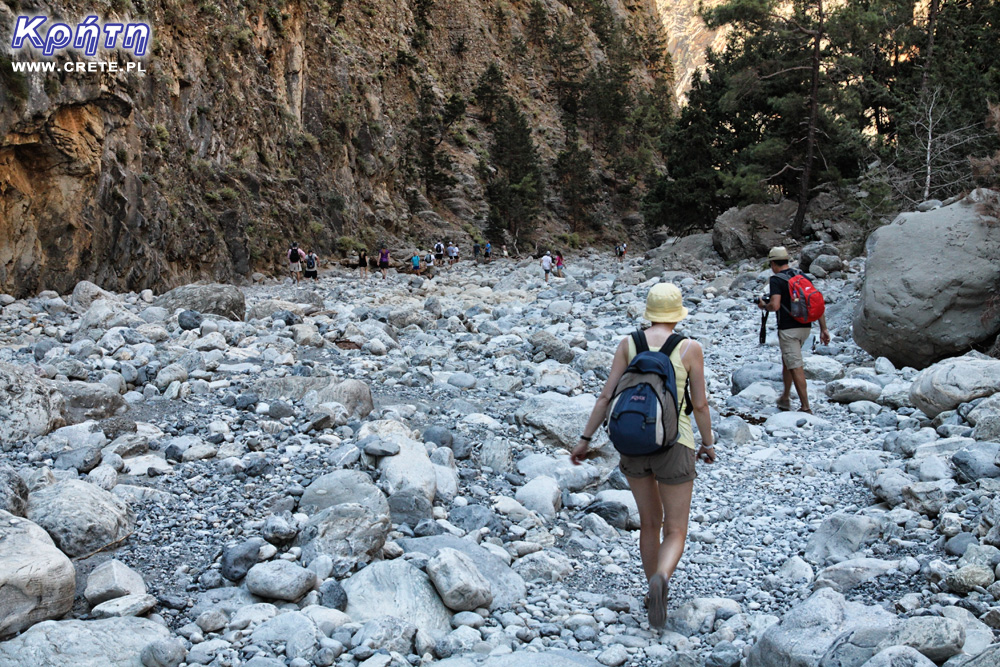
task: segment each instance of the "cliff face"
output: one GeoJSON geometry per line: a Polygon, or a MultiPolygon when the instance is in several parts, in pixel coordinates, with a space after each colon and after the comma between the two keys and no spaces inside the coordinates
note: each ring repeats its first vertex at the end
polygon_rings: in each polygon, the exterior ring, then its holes
{"type": "MultiPolygon", "coordinates": [[[[527,38],[530,2],[455,0],[243,0],[236,1],[112,0],[102,20],[143,17],[153,28],[153,48],[143,62],[147,73],[14,73],[4,57],[0,91],[0,291],[23,295],[43,289],[68,290],[83,277],[115,290],[167,287],[201,278],[237,281],[256,269],[280,264],[289,239],[330,254],[345,238],[427,246],[446,229],[456,239],[484,225],[485,209],[482,175],[489,133],[472,107],[439,147],[453,160],[455,181],[445,196],[429,197],[414,173],[413,136],[422,94],[441,106],[453,92],[468,98],[488,63],[496,61],[508,79],[508,88],[527,115],[543,162],[549,167],[565,143],[551,52],[527,38]]],[[[79,0],[0,0],[0,36],[8,46],[16,14],[64,16],[71,25],[95,10],[79,0]]],[[[610,0],[607,5],[629,33],[651,39],[661,28],[654,0],[610,0]]],[[[602,205],[613,225],[636,210],[637,192],[623,197],[602,181],[602,205]]],[[[540,223],[548,234],[565,231],[559,220],[560,203],[550,195],[540,223]]],[[[632,88],[650,91],[663,72],[633,64],[632,88]]],[[[590,67],[607,57],[587,22],[582,49],[590,67]]],[[[542,2],[550,18],[572,16],[575,10],[554,0],[542,2]]],[[[110,51],[97,59],[129,61],[128,54],[110,51]]],[[[83,59],[69,52],[54,60],[83,59]]]]}
{"type": "Polygon", "coordinates": [[[677,98],[681,102],[690,86],[695,71],[704,66],[706,49],[711,48],[721,50],[725,43],[725,32],[708,29],[699,15],[699,6],[703,4],[708,7],[720,4],[721,0],[661,0],[656,1],[668,39],[668,49],[672,57],[675,70],[674,90],[677,98]]]}

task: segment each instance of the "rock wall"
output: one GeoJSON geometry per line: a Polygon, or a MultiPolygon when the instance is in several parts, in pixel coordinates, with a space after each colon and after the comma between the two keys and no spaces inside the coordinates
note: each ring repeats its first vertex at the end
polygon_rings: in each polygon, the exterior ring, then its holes
{"type": "MultiPolygon", "coordinates": [[[[202,278],[228,282],[280,263],[290,238],[330,254],[344,235],[371,244],[382,240],[427,242],[444,227],[458,240],[469,239],[470,225],[482,227],[485,208],[479,165],[488,152],[489,131],[473,110],[440,145],[454,163],[457,183],[446,197],[430,202],[417,186],[411,140],[420,92],[429,90],[440,105],[454,92],[468,98],[485,66],[496,60],[507,77],[509,89],[530,119],[542,159],[549,166],[565,142],[549,47],[526,39],[530,3],[435,0],[421,28],[415,3],[404,0],[372,1],[279,0],[269,3],[184,2],[159,0],[126,2],[102,15],[103,20],[141,16],[154,28],[151,52],[143,61],[147,73],[4,73],[12,85],[0,87],[0,290],[20,296],[51,288],[65,293],[84,278],[113,290],[167,288],[202,278]],[[413,46],[421,30],[423,45],[413,46]]],[[[644,40],[661,28],[655,0],[610,0],[609,6],[631,35],[644,40]]],[[[94,10],[78,0],[21,0],[17,12],[82,18],[94,10]]],[[[636,201],[614,195],[614,185],[601,185],[612,223],[635,211],[636,201]]],[[[606,57],[597,36],[587,27],[583,43],[588,67],[606,57]]],[[[640,64],[634,67],[632,84],[636,90],[651,90],[655,74],[640,64]]],[[[16,16],[9,4],[0,4],[0,35],[7,41],[16,16]]],[[[544,0],[549,16],[566,19],[575,10],[557,0],[544,0]]],[[[548,201],[542,222],[558,232],[557,202],[548,201]]],[[[98,58],[128,61],[129,55],[116,51],[98,58]]]]}

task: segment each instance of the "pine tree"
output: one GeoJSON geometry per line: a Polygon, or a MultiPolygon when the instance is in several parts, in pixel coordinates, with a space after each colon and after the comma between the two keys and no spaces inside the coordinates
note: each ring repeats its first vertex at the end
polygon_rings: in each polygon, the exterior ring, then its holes
{"type": "Polygon", "coordinates": [[[535,220],[544,197],[544,184],[540,162],[527,119],[510,94],[503,94],[496,105],[495,120],[491,127],[493,137],[490,146],[490,165],[482,165],[482,170],[487,182],[486,191],[489,208],[488,224],[491,236],[496,239],[503,239],[507,233],[515,244],[533,235],[535,220]]]}
{"type": "Polygon", "coordinates": [[[597,200],[597,187],[592,170],[593,157],[590,150],[581,146],[576,132],[572,131],[567,134],[566,146],[558,155],[554,165],[554,170],[562,198],[567,210],[567,217],[574,232],[578,232],[590,226],[593,221],[590,209],[597,200]]]}

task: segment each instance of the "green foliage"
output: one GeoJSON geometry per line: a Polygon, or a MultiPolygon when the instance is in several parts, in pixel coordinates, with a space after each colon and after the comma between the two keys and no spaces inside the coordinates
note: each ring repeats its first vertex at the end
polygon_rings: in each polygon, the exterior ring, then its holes
{"type": "Polygon", "coordinates": [[[129,161],[128,158],[129,158],[128,153],[123,147],[119,147],[115,152],[116,158],[119,163],[123,165],[127,165],[129,161]]]}
{"type": "Polygon", "coordinates": [[[56,76],[47,76],[43,85],[43,89],[48,96],[53,97],[57,95],[61,88],[61,82],[56,76]]]}
{"type": "Polygon", "coordinates": [[[883,218],[882,211],[927,196],[946,197],[974,183],[969,156],[989,155],[1000,143],[982,130],[987,104],[1000,99],[1000,67],[996,37],[1000,28],[1000,3],[993,0],[942,0],[929,6],[912,0],[847,0],[839,4],[817,0],[730,0],[704,14],[709,25],[729,28],[725,49],[709,55],[705,71],[695,76],[687,103],[662,136],[669,171],[652,180],[644,205],[647,222],[678,227],[707,226],[727,207],[810,193],[819,186],[857,180],[869,195],[860,200],[854,219],[866,227],[883,218]],[[882,166],[872,174],[860,167],[878,160],[882,166]]]}
{"type": "Polygon", "coordinates": [[[477,104],[484,111],[484,119],[489,121],[492,117],[498,103],[506,89],[506,79],[495,60],[482,73],[473,91],[473,95],[477,104]]]}
{"type": "Polygon", "coordinates": [[[540,162],[527,119],[513,98],[506,93],[501,96],[496,105],[495,120],[491,127],[493,138],[490,144],[490,165],[481,164],[489,207],[488,227],[490,237],[499,241],[509,235],[514,243],[527,239],[533,234],[535,221],[544,197],[545,186],[540,162]]]}
{"type": "Polygon", "coordinates": [[[549,17],[547,8],[542,0],[532,0],[529,10],[527,29],[530,41],[540,45],[545,43],[548,37],[549,21],[549,17]]]}
{"type": "Polygon", "coordinates": [[[572,233],[560,233],[555,236],[556,241],[561,245],[576,249],[582,247],[584,243],[580,234],[574,232],[572,233]]]}
{"type": "Polygon", "coordinates": [[[554,170],[562,198],[566,206],[568,219],[574,231],[579,231],[591,225],[593,221],[590,211],[591,207],[597,200],[597,184],[592,171],[593,156],[590,150],[582,147],[574,133],[568,139],[566,147],[558,155],[554,165],[554,170]]]}
{"type": "Polygon", "coordinates": [[[416,55],[412,54],[412,53],[403,49],[398,49],[397,52],[395,62],[397,69],[411,68],[417,65],[419,61],[416,55]]]}
{"type": "Polygon", "coordinates": [[[464,98],[458,94],[451,95],[443,106],[439,106],[433,90],[427,86],[422,89],[418,99],[418,114],[411,126],[414,137],[412,151],[416,157],[416,168],[429,194],[442,195],[457,182],[452,174],[453,164],[449,155],[440,148],[443,141],[447,138],[450,128],[465,116],[467,104],[464,98]]]}
{"type": "Polygon", "coordinates": [[[19,102],[27,101],[28,95],[28,87],[26,75],[22,72],[14,72],[12,65],[12,61],[9,56],[4,53],[0,53],[0,83],[7,92],[8,96],[19,102]]]}
{"type": "Polygon", "coordinates": [[[365,244],[359,240],[348,236],[339,236],[335,242],[335,246],[340,253],[346,256],[354,254],[358,251],[366,248],[365,244]]]}

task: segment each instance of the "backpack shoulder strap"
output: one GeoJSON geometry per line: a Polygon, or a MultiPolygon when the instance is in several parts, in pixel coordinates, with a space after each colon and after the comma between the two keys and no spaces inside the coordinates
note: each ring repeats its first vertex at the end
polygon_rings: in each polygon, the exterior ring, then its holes
{"type": "MultiPolygon", "coordinates": [[[[669,358],[678,345],[688,338],[682,334],[674,333],[668,339],[664,345],[660,350],[669,358]]],[[[684,413],[689,416],[693,411],[692,401],[689,388],[691,378],[687,377],[683,389],[684,413]]]]}
{"type": "Polygon", "coordinates": [[[649,351],[649,347],[644,332],[640,329],[636,329],[631,335],[635,348],[636,354],[649,351]]]}
{"type": "Polygon", "coordinates": [[[686,336],[677,333],[673,333],[668,338],[664,345],[660,348],[660,352],[664,353],[669,358],[673,352],[682,341],[686,339],[686,336]]]}

